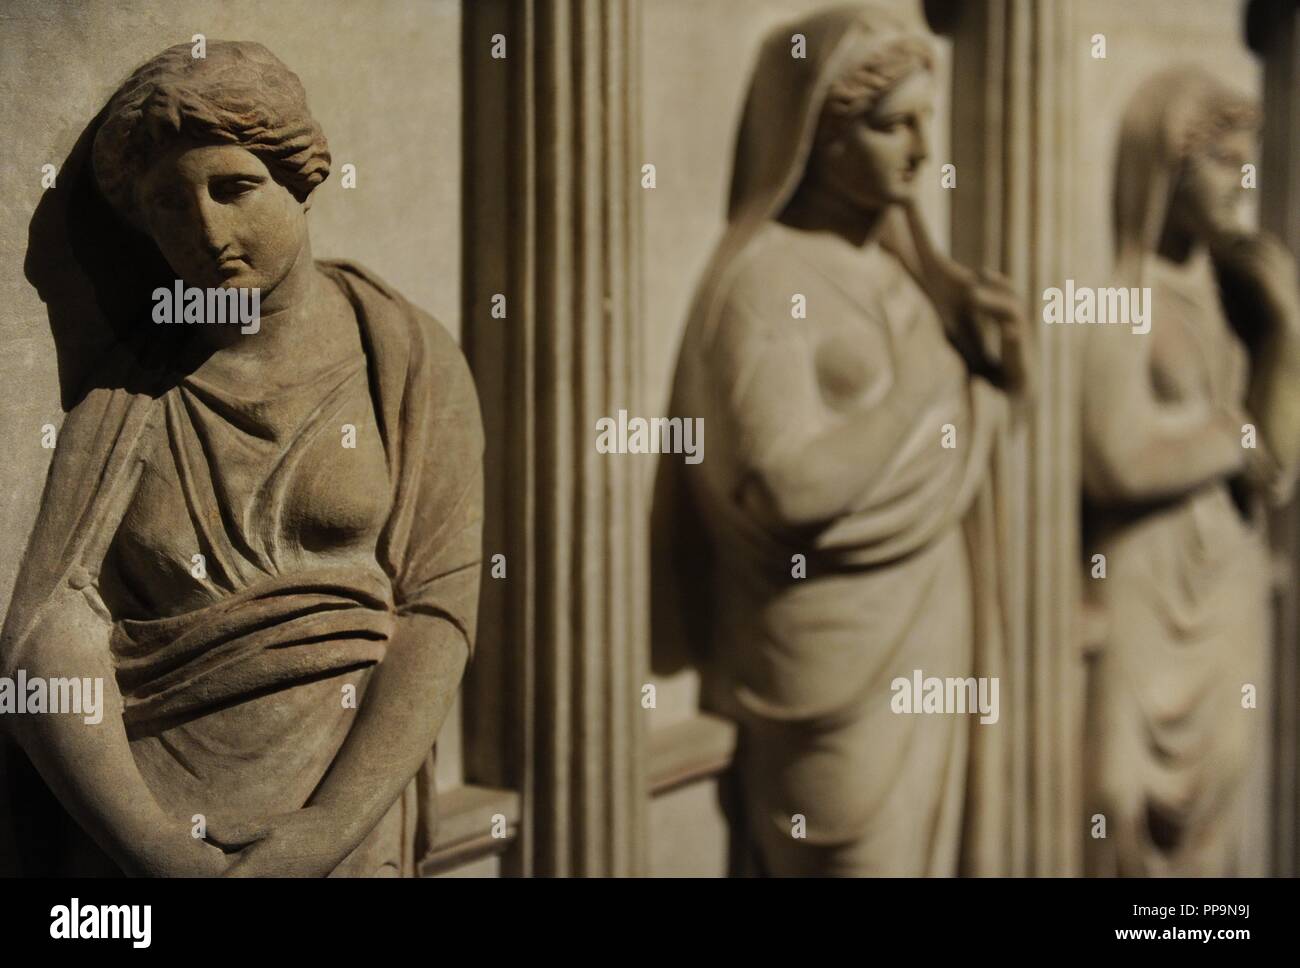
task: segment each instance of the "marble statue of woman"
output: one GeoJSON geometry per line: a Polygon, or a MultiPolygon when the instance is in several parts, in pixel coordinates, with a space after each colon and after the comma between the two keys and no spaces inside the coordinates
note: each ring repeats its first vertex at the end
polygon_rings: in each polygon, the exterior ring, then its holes
{"type": "Polygon", "coordinates": [[[112,97],[93,142],[94,181],[121,220],[150,238],[184,286],[260,290],[260,326],[158,325],[146,318],[109,354],[65,420],[0,643],[0,675],[103,679],[105,709],[98,725],[73,715],[4,716],[11,753],[5,802],[25,872],[179,875],[386,875],[410,873],[430,817],[431,751],[473,648],[482,506],[482,433],[476,393],[460,350],[441,326],[365,270],[346,262],[314,262],[307,227],[313,192],[329,175],[330,155],[297,76],[256,42],[208,42],[206,58],[194,58],[188,45],[171,47],[140,67],[112,97]]]}
{"type": "Polygon", "coordinates": [[[1253,159],[1257,109],[1198,68],[1176,68],[1151,78],[1136,92],[1123,118],[1115,180],[1116,285],[1150,288],[1151,329],[1145,336],[1115,326],[1089,331],[1084,377],[1083,464],[1090,519],[1085,553],[1105,555],[1106,576],[1087,585],[1106,629],[1091,683],[1088,735],[1090,812],[1106,816],[1106,838],[1089,839],[1088,867],[1094,873],[1145,875],[1225,875],[1241,872],[1244,779],[1263,724],[1250,692],[1265,694],[1271,606],[1268,550],[1263,525],[1265,504],[1287,498],[1300,458],[1300,311],[1295,262],[1276,239],[1244,231],[1237,223],[1244,165],[1253,159]]]}
{"type": "Polygon", "coordinates": [[[934,85],[932,52],[922,36],[879,7],[853,5],[821,12],[770,33],[760,53],[737,138],[727,230],[705,274],[679,351],[673,413],[703,418],[712,442],[706,460],[693,467],[665,461],[657,487],[672,510],[655,566],[674,572],[682,630],[703,657],[708,704],[739,722],[738,777],[748,870],[770,874],[941,875],[956,873],[973,822],[964,804],[986,757],[999,730],[970,716],[909,714],[892,709],[894,679],[926,676],[975,678],[995,668],[999,625],[988,457],[1011,390],[1024,390],[1030,372],[1024,318],[1005,279],[955,266],[932,250],[914,210],[934,85]]]}

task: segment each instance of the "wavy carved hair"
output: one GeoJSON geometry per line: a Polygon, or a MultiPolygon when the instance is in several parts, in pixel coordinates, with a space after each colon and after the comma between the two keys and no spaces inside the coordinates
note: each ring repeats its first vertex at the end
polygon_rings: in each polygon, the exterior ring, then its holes
{"type": "Polygon", "coordinates": [[[323,131],[311,115],[300,79],[260,43],[239,41],[207,41],[206,57],[193,57],[190,44],[173,45],[136,69],[111,99],[93,145],[92,162],[97,185],[116,212],[134,225],[141,226],[135,188],[141,175],[172,142],[181,137],[201,143],[239,145],[260,158],[276,180],[301,202],[328,177],[331,159],[323,131]]]}
{"type": "Polygon", "coordinates": [[[1124,112],[1115,158],[1113,208],[1113,227],[1118,258],[1131,259],[1156,248],[1182,168],[1196,154],[1213,146],[1223,135],[1237,129],[1257,129],[1261,119],[1258,106],[1197,65],[1179,65],[1148,78],[1133,94],[1124,112]]]}
{"type": "Polygon", "coordinates": [[[889,43],[874,56],[844,72],[830,84],[823,107],[818,135],[824,138],[839,130],[841,126],[871,110],[880,99],[908,76],[917,71],[933,71],[935,66],[934,54],[929,44],[919,36],[903,36],[889,43]]]}

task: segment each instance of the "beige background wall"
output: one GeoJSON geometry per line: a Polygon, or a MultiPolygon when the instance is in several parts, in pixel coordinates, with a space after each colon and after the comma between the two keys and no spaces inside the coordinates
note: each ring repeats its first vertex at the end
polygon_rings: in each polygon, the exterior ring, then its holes
{"type": "MultiPolygon", "coordinates": [[[[327,134],[334,170],[318,192],[309,218],[316,257],[346,257],[366,265],[458,335],[460,309],[460,4],[455,0],[231,0],[218,4],[197,0],[121,0],[112,4],[54,0],[8,0],[0,20],[0,131],[4,131],[4,156],[0,171],[0,508],[0,605],[6,610],[20,555],[33,522],[50,455],[40,444],[40,426],[62,422],[52,340],[44,307],[23,273],[29,222],[42,194],[41,165],[61,165],[84,128],[133,68],[166,47],[202,32],[207,38],[260,41],[301,77],[313,112],[327,134]],[[356,189],[342,190],[339,173],[346,162],[357,166],[356,189]]],[[[455,782],[460,772],[458,729],[450,722],[439,766],[445,783],[455,782]]]]}

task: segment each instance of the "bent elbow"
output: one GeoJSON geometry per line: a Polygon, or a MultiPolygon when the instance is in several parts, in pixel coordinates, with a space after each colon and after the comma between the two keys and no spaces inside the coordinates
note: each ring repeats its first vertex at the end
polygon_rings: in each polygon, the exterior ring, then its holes
{"type": "Polygon", "coordinates": [[[1082,476],[1085,492],[1090,499],[1099,504],[1125,504],[1139,501],[1147,497],[1152,487],[1150,476],[1146,471],[1142,455],[1135,452],[1118,452],[1109,448],[1095,448],[1086,451],[1082,476]]]}
{"type": "Polygon", "coordinates": [[[794,528],[818,524],[834,518],[844,512],[843,501],[833,492],[828,476],[819,472],[815,460],[795,459],[765,468],[756,473],[754,477],[769,515],[782,525],[794,528]]]}

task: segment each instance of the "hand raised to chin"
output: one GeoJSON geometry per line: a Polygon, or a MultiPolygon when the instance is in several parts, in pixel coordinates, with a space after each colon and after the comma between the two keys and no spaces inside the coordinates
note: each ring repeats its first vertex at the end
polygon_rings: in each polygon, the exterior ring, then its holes
{"type": "Polygon", "coordinates": [[[1246,326],[1262,326],[1265,334],[1245,334],[1249,336],[1268,334],[1279,328],[1300,331],[1300,288],[1297,284],[1297,266],[1295,258],[1280,240],[1268,233],[1224,232],[1212,239],[1211,250],[1229,293],[1236,288],[1246,296],[1250,306],[1262,316],[1261,320],[1244,320],[1246,326]]]}

